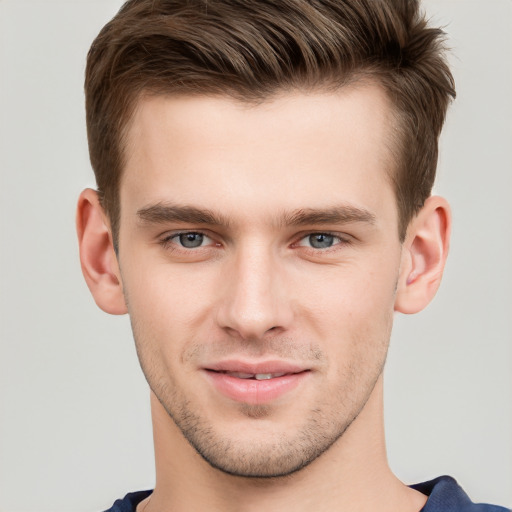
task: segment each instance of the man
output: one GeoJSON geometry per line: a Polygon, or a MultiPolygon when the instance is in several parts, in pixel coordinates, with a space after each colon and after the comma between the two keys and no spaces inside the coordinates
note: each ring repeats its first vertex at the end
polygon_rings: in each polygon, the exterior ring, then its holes
{"type": "Polygon", "coordinates": [[[415,2],[337,1],[183,2],[131,0],[104,28],[90,49],[86,75],[86,104],[90,153],[99,191],[85,190],[79,199],[77,220],[83,274],[99,307],[112,314],[129,313],[141,365],[150,386],[157,476],[155,490],[131,494],[115,503],[112,511],[266,510],[499,511],[500,507],[474,505],[449,476],[412,487],[403,486],[387,466],[383,433],[382,374],[395,311],[412,314],[423,309],[437,292],[447,255],[451,220],[447,202],[431,194],[437,159],[437,141],[455,86],[442,54],[442,31],[427,27],[415,2]]]}

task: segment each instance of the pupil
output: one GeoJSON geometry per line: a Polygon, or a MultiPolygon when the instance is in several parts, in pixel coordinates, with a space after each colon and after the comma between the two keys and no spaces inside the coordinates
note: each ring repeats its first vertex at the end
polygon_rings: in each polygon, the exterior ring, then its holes
{"type": "Polygon", "coordinates": [[[322,248],[330,248],[333,244],[333,239],[334,239],[333,235],[323,234],[313,234],[315,235],[310,235],[309,240],[312,247],[321,249],[322,248]]]}
{"type": "Polygon", "coordinates": [[[203,235],[199,233],[188,233],[179,235],[181,245],[187,248],[193,248],[201,246],[203,241],[203,235]]]}

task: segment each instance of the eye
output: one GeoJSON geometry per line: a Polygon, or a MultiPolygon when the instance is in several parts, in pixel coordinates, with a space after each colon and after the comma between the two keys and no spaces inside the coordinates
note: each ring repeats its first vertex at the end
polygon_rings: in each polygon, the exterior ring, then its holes
{"type": "Polygon", "coordinates": [[[301,239],[297,245],[306,247],[310,247],[316,249],[328,249],[335,245],[347,242],[338,236],[328,233],[312,233],[301,239]]]}
{"type": "Polygon", "coordinates": [[[212,243],[212,240],[207,236],[202,233],[196,232],[181,232],[183,233],[178,233],[166,238],[163,243],[167,244],[172,243],[187,249],[192,249],[201,247],[212,243]]]}

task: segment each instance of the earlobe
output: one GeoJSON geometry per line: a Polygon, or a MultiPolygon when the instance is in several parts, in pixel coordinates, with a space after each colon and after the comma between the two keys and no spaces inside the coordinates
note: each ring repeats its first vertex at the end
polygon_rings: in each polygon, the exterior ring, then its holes
{"type": "Polygon", "coordinates": [[[395,302],[395,310],[407,314],[417,313],[426,307],[435,295],[440,284],[448,253],[451,224],[450,208],[446,200],[440,197],[434,196],[428,198],[423,207],[415,218],[411,221],[403,247],[401,266],[395,302]]]}
{"type": "Polygon", "coordinates": [[[91,189],[86,189],[81,194],[78,200],[76,222],[82,271],[85,279],[97,305],[103,310],[111,314],[125,314],[127,311],[118,264],[107,219],[99,200],[97,192],[91,189]]]}

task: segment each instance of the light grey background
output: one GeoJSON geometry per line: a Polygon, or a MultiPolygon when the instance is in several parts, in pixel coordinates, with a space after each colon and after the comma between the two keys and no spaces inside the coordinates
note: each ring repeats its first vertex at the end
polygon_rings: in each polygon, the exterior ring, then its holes
{"type": "MultiPolygon", "coordinates": [[[[110,317],[96,308],[81,277],[74,231],[74,206],[81,189],[94,183],[87,156],[82,87],[85,55],[95,35],[122,3],[117,0],[0,0],[0,512],[61,512],[102,510],[128,491],[153,487],[154,475],[148,391],[137,362],[127,317],[110,317]]],[[[459,97],[451,109],[441,144],[438,192],[450,199],[455,216],[451,256],[439,296],[424,314],[397,318],[387,369],[386,424],[391,466],[408,483],[448,473],[455,476],[475,500],[512,505],[512,207],[512,98],[512,3],[508,0],[479,1],[431,0],[424,4],[436,23],[446,24],[459,97]]]]}

